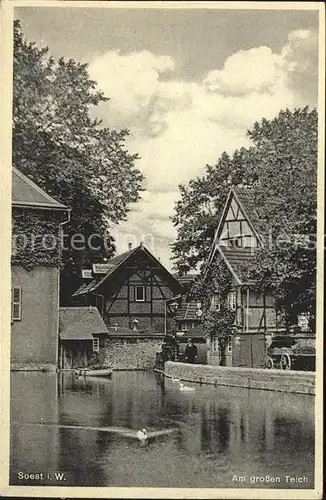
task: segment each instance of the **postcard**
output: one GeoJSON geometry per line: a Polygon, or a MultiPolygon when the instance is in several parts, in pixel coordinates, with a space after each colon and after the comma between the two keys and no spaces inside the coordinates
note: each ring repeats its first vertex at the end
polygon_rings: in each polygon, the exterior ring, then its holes
{"type": "Polygon", "coordinates": [[[1,184],[1,399],[3,431],[1,493],[7,497],[130,498],[322,498],[323,259],[324,232],[325,20],[322,2],[165,2],[4,0],[1,5],[1,184]]]}

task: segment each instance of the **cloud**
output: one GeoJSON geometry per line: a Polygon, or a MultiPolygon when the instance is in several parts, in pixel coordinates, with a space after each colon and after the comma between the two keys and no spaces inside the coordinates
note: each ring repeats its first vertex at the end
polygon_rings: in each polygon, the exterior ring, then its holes
{"type": "Polygon", "coordinates": [[[138,246],[141,242],[169,269],[171,269],[170,256],[170,246],[176,236],[176,231],[171,222],[170,217],[174,202],[179,198],[179,191],[159,194],[146,191],[142,192],[142,198],[131,210],[127,220],[115,226],[111,232],[116,241],[117,250],[122,252],[127,250],[130,242],[133,247],[138,246]]]}
{"type": "Polygon", "coordinates": [[[274,53],[268,46],[254,47],[248,50],[241,50],[227,58],[221,68],[213,68],[200,80],[190,82],[172,78],[176,63],[171,55],[157,56],[148,51],[125,53],[110,51],[95,59],[90,66],[90,75],[111,99],[99,109],[106,125],[119,128],[128,127],[131,132],[128,148],[142,156],[137,165],[146,176],[146,189],[142,199],[129,214],[128,221],[118,225],[118,234],[137,234],[138,243],[143,234],[153,235],[152,248],[161,253],[166,265],[169,254],[167,244],[176,233],[169,218],[173,213],[173,207],[178,195],[178,183],[188,183],[191,178],[204,174],[205,164],[214,164],[223,151],[231,153],[237,148],[250,145],[246,133],[255,121],[276,116],[281,109],[316,104],[317,54],[318,41],[316,33],[309,30],[296,30],[289,33],[288,38],[279,53],[274,53]],[[167,247],[162,249],[157,242],[167,247]]]}
{"type": "Polygon", "coordinates": [[[207,74],[204,83],[209,90],[228,96],[242,96],[247,95],[253,92],[273,92],[273,88],[277,81],[281,76],[278,72],[278,66],[280,56],[272,53],[272,50],[268,47],[259,47],[244,51],[240,51],[228,57],[222,70],[215,70],[207,74]]]}
{"type": "Polygon", "coordinates": [[[90,65],[89,70],[92,77],[98,82],[100,87],[106,95],[110,97],[110,101],[108,105],[102,106],[101,113],[104,119],[110,117],[117,127],[132,126],[129,124],[140,122],[146,122],[151,99],[155,96],[160,84],[160,77],[161,75],[174,69],[174,60],[169,56],[156,56],[149,51],[133,52],[123,54],[119,51],[109,51],[94,60],[90,65]]]}
{"type": "Polygon", "coordinates": [[[253,93],[258,94],[274,96],[284,91],[288,95],[290,91],[298,94],[294,96],[297,100],[300,96],[315,104],[317,84],[318,52],[318,34],[311,30],[294,30],[289,33],[287,42],[279,53],[273,53],[269,47],[263,46],[244,51],[241,50],[227,58],[222,69],[209,72],[204,80],[207,89],[222,95],[238,97],[247,96],[253,93]],[[310,94],[306,95],[309,89],[310,94]]]}
{"type": "Polygon", "coordinates": [[[313,105],[317,105],[318,70],[318,37],[317,33],[311,30],[294,30],[289,34],[287,42],[281,51],[283,71],[287,74],[287,83],[289,89],[301,96],[302,101],[313,105]]]}

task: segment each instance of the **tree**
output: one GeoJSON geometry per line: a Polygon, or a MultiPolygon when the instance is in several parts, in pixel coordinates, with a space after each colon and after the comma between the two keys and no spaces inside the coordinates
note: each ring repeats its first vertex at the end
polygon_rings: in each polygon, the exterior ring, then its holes
{"type": "Polygon", "coordinates": [[[241,184],[251,186],[256,179],[256,174],[250,162],[252,151],[242,148],[231,157],[223,153],[215,166],[206,165],[206,174],[190,181],[188,186],[180,185],[181,200],[176,203],[174,215],[172,221],[177,230],[177,239],[172,245],[172,249],[176,268],[181,275],[191,270],[195,269],[206,261],[212,244],[218,221],[231,186],[241,184]]]}
{"type": "Polygon", "coordinates": [[[259,208],[260,217],[266,227],[265,244],[247,270],[248,277],[255,280],[257,288],[271,291],[276,298],[278,307],[283,310],[287,325],[296,323],[298,313],[309,313],[312,329],[314,324],[316,296],[316,241],[317,207],[317,157],[318,119],[316,110],[309,111],[307,107],[291,112],[287,110],[281,112],[276,119],[270,121],[264,120],[260,124],[256,123],[250,135],[256,146],[256,157],[261,167],[262,172],[255,188],[256,203],[259,208]]]}
{"type": "Polygon", "coordinates": [[[177,239],[173,245],[175,265],[180,274],[199,266],[207,273],[207,259],[230,185],[252,186],[266,243],[258,253],[251,266],[243,270],[248,277],[256,280],[257,290],[272,291],[276,298],[278,307],[283,309],[288,322],[293,322],[299,312],[310,312],[313,318],[315,303],[316,260],[315,244],[316,238],[317,178],[317,146],[318,124],[317,111],[305,108],[292,111],[284,110],[273,120],[262,119],[261,123],[256,123],[248,133],[252,141],[252,147],[236,151],[231,158],[224,153],[215,166],[206,166],[206,176],[190,181],[189,186],[180,186],[182,200],[176,205],[173,220],[178,232],[177,239]]]}
{"type": "Polygon", "coordinates": [[[55,59],[49,56],[48,48],[39,48],[25,40],[19,21],[15,21],[14,28],[13,130],[13,164],[47,192],[71,208],[71,222],[66,226],[67,240],[63,255],[62,288],[67,292],[63,296],[64,302],[78,282],[81,267],[110,256],[114,251],[114,240],[109,234],[110,225],[125,219],[129,204],[138,200],[143,178],[142,173],[134,166],[139,155],[130,153],[125,146],[128,130],[118,131],[103,127],[101,121],[92,117],[97,106],[108,100],[89,76],[87,66],[73,60],[55,59]],[[75,234],[81,234],[87,240],[90,235],[98,235],[92,242],[93,249],[87,244],[84,250],[72,249],[71,237],[75,234]]]}

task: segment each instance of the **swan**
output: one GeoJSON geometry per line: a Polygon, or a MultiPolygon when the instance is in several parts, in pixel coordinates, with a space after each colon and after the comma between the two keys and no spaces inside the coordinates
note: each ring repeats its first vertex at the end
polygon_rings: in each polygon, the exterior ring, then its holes
{"type": "Polygon", "coordinates": [[[182,383],[179,384],[179,389],[182,391],[188,392],[192,392],[195,391],[195,388],[190,387],[186,386],[182,383]]]}
{"type": "Polygon", "coordinates": [[[70,425],[54,423],[44,423],[44,419],[39,423],[23,423],[13,422],[13,425],[25,426],[42,427],[53,427],[69,429],[80,429],[92,431],[117,434],[126,438],[137,439],[144,443],[161,436],[165,436],[179,433],[179,428],[171,428],[159,430],[147,431],[146,429],[136,430],[120,427],[96,427],[76,425],[70,425]]]}
{"type": "Polygon", "coordinates": [[[148,434],[146,429],[142,429],[137,431],[137,435],[136,435],[139,440],[143,442],[145,442],[148,438],[148,434]]]}

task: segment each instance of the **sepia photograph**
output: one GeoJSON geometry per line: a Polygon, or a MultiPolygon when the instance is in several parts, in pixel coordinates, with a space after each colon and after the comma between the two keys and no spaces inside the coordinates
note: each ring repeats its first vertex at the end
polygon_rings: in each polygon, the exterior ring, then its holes
{"type": "Polygon", "coordinates": [[[322,136],[324,132],[324,11],[322,3],[168,2],[6,1],[1,6],[3,124],[1,178],[3,254],[1,268],[3,423],[9,446],[3,463],[1,493],[8,496],[139,498],[321,498],[323,322],[324,176],[322,136]]]}

